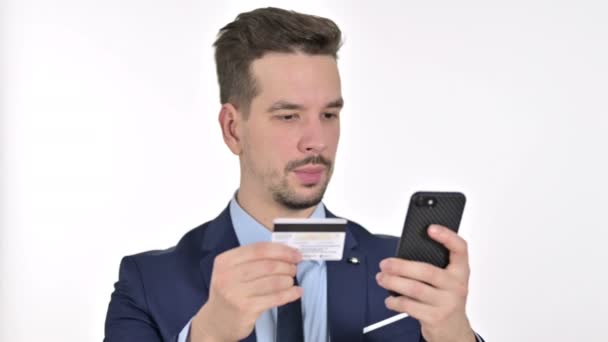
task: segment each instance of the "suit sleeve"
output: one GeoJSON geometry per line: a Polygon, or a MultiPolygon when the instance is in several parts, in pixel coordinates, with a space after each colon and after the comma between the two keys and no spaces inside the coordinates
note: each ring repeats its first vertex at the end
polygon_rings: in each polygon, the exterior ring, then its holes
{"type": "Polygon", "coordinates": [[[115,284],[115,289],[111,296],[105,323],[105,342],[139,341],[144,342],[161,342],[162,340],[157,326],[152,318],[149,314],[149,312],[140,271],[133,257],[124,257],[121,262],[119,274],[119,280],[115,284]]]}

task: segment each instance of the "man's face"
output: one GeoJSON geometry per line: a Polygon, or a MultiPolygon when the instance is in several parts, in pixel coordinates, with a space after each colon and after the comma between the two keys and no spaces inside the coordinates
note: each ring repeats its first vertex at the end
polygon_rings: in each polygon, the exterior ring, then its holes
{"type": "Polygon", "coordinates": [[[321,201],[331,176],[340,134],[339,114],[342,104],[340,80],[336,60],[330,56],[315,56],[298,53],[270,53],[252,63],[251,71],[259,91],[258,95],[252,100],[248,119],[244,121],[242,127],[241,182],[248,182],[248,188],[254,190],[257,196],[269,198],[289,209],[302,209],[312,207],[321,201]]]}

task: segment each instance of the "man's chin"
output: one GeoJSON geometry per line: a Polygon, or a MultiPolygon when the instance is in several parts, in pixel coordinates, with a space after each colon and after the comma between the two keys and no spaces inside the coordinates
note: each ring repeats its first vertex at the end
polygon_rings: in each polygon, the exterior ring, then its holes
{"type": "Polygon", "coordinates": [[[321,202],[321,198],[313,198],[309,199],[300,199],[296,200],[292,199],[278,201],[284,207],[290,210],[302,210],[309,209],[316,206],[321,202]]]}
{"type": "Polygon", "coordinates": [[[293,189],[289,194],[275,193],[275,200],[282,205],[289,209],[296,210],[308,209],[317,205],[321,202],[324,195],[325,189],[321,184],[314,184],[310,185],[302,185],[297,189],[293,189]]]}
{"type": "Polygon", "coordinates": [[[324,195],[328,184],[322,181],[313,183],[301,183],[294,187],[292,187],[294,197],[300,199],[304,201],[310,201],[316,198],[320,201],[324,195]]]}

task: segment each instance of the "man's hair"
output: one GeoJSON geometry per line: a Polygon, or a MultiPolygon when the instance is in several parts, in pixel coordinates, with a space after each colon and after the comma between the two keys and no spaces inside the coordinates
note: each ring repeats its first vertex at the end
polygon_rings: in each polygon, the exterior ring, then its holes
{"type": "Polygon", "coordinates": [[[220,90],[220,100],[222,104],[230,103],[238,108],[247,116],[252,99],[260,93],[250,69],[252,62],[270,52],[292,53],[301,52],[312,55],[329,55],[337,59],[337,54],[341,44],[341,32],[337,25],[330,19],[277,8],[268,7],[239,14],[235,20],[220,29],[218,36],[214,44],[217,73],[220,90]]]}

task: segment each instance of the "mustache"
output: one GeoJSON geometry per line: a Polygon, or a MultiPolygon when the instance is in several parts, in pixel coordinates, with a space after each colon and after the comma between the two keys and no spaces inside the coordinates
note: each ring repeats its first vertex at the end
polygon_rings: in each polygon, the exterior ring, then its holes
{"type": "Polygon", "coordinates": [[[289,172],[294,170],[295,169],[308,164],[320,164],[324,165],[328,168],[331,168],[332,164],[332,162],[328,159],[320,155],[316,155],[318,156],[311,156],[301,160],[293,161],[289,162],[286,167],[286,172],[289,172]]]}

